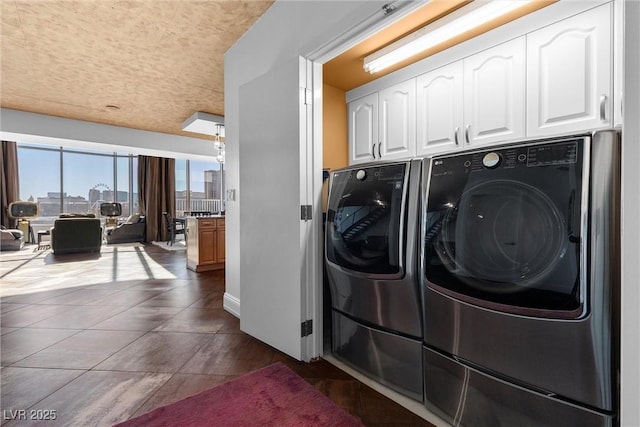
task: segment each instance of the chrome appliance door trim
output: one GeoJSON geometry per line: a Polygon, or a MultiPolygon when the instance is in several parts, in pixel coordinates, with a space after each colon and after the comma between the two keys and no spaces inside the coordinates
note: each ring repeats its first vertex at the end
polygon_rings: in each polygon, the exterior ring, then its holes
{"type": "Polygon", "coordinates": [[[603,397],[605,408],[615,408],[619,400],[618,389],[615,385],[615,373],[619,366],[617,359],[619,340],[614,338],[619,332],[618,323],[620,300],[620,219],[621,158],[620,135],[616,130],[606,130],[592,133],[592,156],[590,182],[591,192],[589,243],[590,247],[589,258],[589,270],[584,272],[589,278],[592,325],[599,330],[594,334],[595,348],[608,350],[597,353],[598,375],[603,384],[607,384],[612,388],[603,397]]]}
{"type": "Polygon", "coordinates": [[[589,187],[589,172],[591,145],[591,136],[582,134],[551,138],[526,140],[518,142],[474,149],[439,155],[425,161],[421,193],[423,197],[424,208],[422,210],[421,227],[423,231],[420,242],[420,267],[418,272],[422,286],[449,298],[477,307],[492,311],[528,317],[553,318],[572,320],[578,320],[588,315],[589,311],[587,294],[589,289],[587,261],[588,253],[589,187]],[[442,287],[430,282],[426,278],[425,248],[426,240],[424,234],[427,229],[427,214],[429,210],[429,205],[431,182],[431,175],[433,163],[441,159],[451,158],[460,156],[497,150],[560,143],[576,141],[583,146],[581,204],[578,208],[580,213],[580,252],[578,258],[580,262],[580,268],[578,272],[580,283],[580,305],[574,310],[552,310],[510,306],[474,298],[442,287]]]}
{"type": "Polygon", "coordinates": [[[330,201],[333,187],[333,177],[335,172],[350,171],[376,167],[390,166],[400,164],[406,164],[405,175],[403,179],[403,187],[400,211],[400,220],[398,236],[399,272],[394,274],[388,274],[366,273],[346,268],[334,263],[330,261],[327,255],[328,241],[328,232],[325,232],[325,245],[324,254],[325,262],[333,268],[353,276],[362,278],[387,280],[392,279],[399,279],[405,276],[406,272],[406,253],[405,249],[408,236],[405,228],[407,224],[405,219],[407,211],[407,206],[408,189],[410,186],[410,175],[412,167],[412,161],[395,161],[393,162],[373,162],[355,165],[331,171],[329,182],[329,191],[327,200],[330,201]]]}

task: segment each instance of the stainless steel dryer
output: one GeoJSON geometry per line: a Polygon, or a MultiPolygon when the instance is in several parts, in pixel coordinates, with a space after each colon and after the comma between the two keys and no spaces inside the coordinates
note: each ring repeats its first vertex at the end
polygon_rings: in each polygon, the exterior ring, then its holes
{"type": "Polygon", "coordinates": [[[424,212],[421,278],[425,304],[425,399],[428,407],[444,416],[455,426],[612,426],[617,413],[615,340],[619,285],[619,139],[616,132],[607,131],[596,134],[530,142],[436,157],[424,164],[430,168],[424,183],[427,204],[424,212]]]}
{"type": "Polygon", "coordinates": [[[421,160],[371,164],[336,170],[331,173],[326,226],[326,264],[332,300],[332,347],[334,355],[363,373],[419,401],[423,401],[422,364],[422,312],[421,295],[417,275],[417,249],[421,160]]]}

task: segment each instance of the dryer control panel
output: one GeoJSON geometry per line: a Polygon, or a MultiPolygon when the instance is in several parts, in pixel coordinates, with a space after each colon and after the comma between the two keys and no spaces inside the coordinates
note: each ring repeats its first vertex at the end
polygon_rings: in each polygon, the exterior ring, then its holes
{"type": "Polygon", "coordinates": [[[432,168],[432,174],[436,176],[470,173],[501,169],[524,168],[570,164],[578,162],[578,140],[573,139],[568,141],[549,143],[513,146],[477,152],[462,153],[448,157],[434,158],[432,168]]]}
{"type": "Polygon", "coordinates": [[[539,166],[576,163],[577,159],[577,142],[566,142],[568,143],[549,144],[538,146],[534,146],[527,149],[528,153],[527,158],[527,166],[539,166]]]}

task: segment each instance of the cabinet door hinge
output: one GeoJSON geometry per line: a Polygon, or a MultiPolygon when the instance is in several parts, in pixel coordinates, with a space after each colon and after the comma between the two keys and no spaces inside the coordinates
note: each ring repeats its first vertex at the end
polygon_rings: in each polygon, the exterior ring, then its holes
{"type": "Polygon", "coordinates": [[[301,337],[305,337],[311,335],[313,330],[313,324],[311,319],[305,321],[301,323],[301,337]]]}
{"type": "Polygon", "coordinates": [[[307,221],[312,219],[312,206],[310,205],[301,205],[301,220],[307,221]]]}

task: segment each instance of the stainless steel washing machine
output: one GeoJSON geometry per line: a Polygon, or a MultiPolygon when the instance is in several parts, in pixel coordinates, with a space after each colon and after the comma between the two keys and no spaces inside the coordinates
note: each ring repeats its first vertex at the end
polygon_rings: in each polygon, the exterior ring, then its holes
{"type": "Polygon", "coordinates": [[[325,256],[332,301],[332,348],[334,355],[361,372],[416,400],[423,401],[422,362],[422,312],[421,295],[417,274],[418,267],[417,258],[419,203],[421,176],[421,160],[370,164],[336,170],[331,173],[326,226],[325,256]]]}
{"type": "Polygon", "coordinates": [[[428,407],[458,426],[608,426],[614,423],[617,410],[616,358],[617,310],[619,303],[619,137],[614,130],[594,134],[520,143],[441,156],[425,161],[427,172],[423,183],[426,205],[422,218],[421,279],[425,305],[424,350],[425,400],[428,407]]]}

